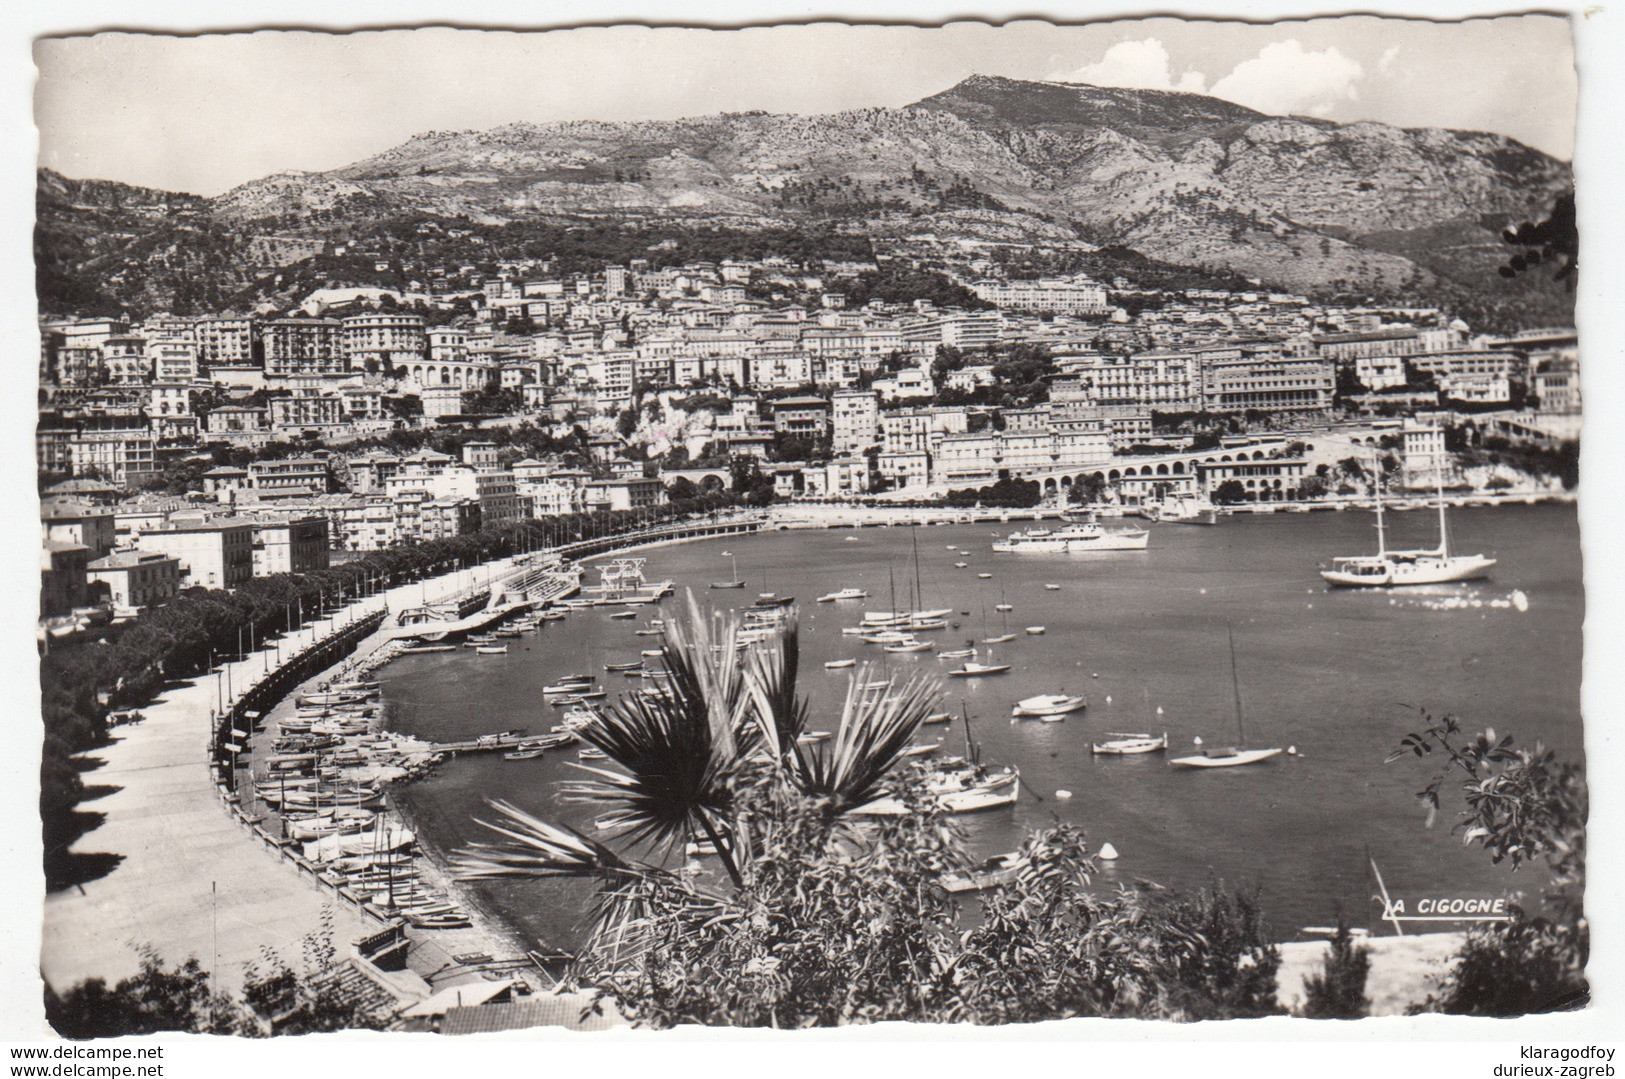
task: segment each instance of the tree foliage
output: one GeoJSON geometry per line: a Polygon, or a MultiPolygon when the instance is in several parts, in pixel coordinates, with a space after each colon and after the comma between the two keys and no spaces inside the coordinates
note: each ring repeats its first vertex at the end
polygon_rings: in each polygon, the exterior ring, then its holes
{"type": "Polygon", "coordinates": [[[1364,993],[1370,966],[1370,949],[1355,944],[1349,925],[1340,918],[1321,971],[1304,979],[1305,1001],[1300,1014],[1306,1018],[1329,1019],[1353,1019],[1363,1017],[1369,1013],[1370,1001],[1364,993]]]}
{"type": "Polygon", "coordinates": [[[1388,761],[1410,755],[1437,760],[1440,766],[1418,797],[1426,807],[1430,825],[1441,808],[1441,795],[1454,778],[1463,803],[1454,826],[1465,843],[1485,849],[1494,863],[1509,863],[1514,872],[1527,864],[1543,864],[1549,872],[1549,887],[1538,905],[1511,902],[1509,922],[1475,924],[1439,991],[1416,1009],[1473,1015],[1510,1016],[1583,1007],[1590,995],[1584,972],[1589,949],[1589,929],[1583,911],[1588,796],[1582,770],[1537,742],[1532,748],[1517,748],[1511,735],[1498,737],[1492,728],[1468,737],[1453,715],[1436,720],[1424,713],[1425,729],[1406,735],[1388,761]]]}
{"type": "Polygon", "coordinates": [[[1274,1014],[1276,954],[1253,899],[1218,887],[1186,898],[1150,887],[1101,895],[1090,885],[1094,867],[1082,832],[1061,824],[1025,838],[1017,879],[982,899],[981,919],[965,921],[939,880],[943,871],[966,864],[962,833],[931,792],[926,771],[899,756],[941,692],[933,680],[917,676],[880,694],[866,692],[867,668],[854,675],[832,739],[820,747],[801,745],[809,709],[796,690],[797,636],[794,621],[740,658],[737,622],[701,616],[691,598],[688,620],[668,619],[663,655],[672,689],[660,697],[632,696],[602,713],[581,734],[612,761],[566,793],[604,811],[617,838],[605,842],[505,805],[493,827],[506,841],[478,844],[458,856],[465,878],[582,877],[599,882],[595,932],[574,977],[608,995],[638,1023],[660,1027],[682,1024],[800,1027],[896,1020],[993,1023],[1101,1014],[1194,1019],[1274,1014]],[[710,880],[632,856],[637,850],[665,854],[702,835],[716,846],[726,877],[710,880]],[[888,793],[907,811],[869,821],[850,811],[888,793]]]}
{"type": "Polygon", "coordinates": [[[1524,222],[1516,227],[1505,230],[1503,237],[1506,243],[1524,248],[1520,253],[1513,255],[1499,271],[1502,277],[1511,278],[1537,265],[1544,263],[1555,265],[1553,280],[1562,281],[1571,292],[1577,280],[1579,244],[1575,198],[1572,190],[1558,197],[1549,218],[1539,222],[1524,222]]]}

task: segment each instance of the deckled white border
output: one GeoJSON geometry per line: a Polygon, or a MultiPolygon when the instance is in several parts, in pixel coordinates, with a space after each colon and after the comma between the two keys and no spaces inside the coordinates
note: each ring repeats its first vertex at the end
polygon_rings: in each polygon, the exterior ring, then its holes
{"type": "MultiPolygon", "coordinates": [[[[1590,972],[1597,1003],[1580,1015],[1495,1022],[1464,1020],[1375,1020],[1338,1024],[1280,1020],[1195,1025],[1073,1021],[1036,1028],[852,1028],[806,1035],[792,1053],[761,1032],[696,1032],[667,1037],[652,1054],[648,1036],[619,1034],[616,1047],[573,1039],[497,1058],[464,1039],[420,1046],[417,1065],[392,1052],[372,1060],[364,1036],[326,1040],[322,1058],[292,1046],[234,1046],[217,1050],[180,1046],[168,1075],[198,1074],[205,1058],[237,1075],[270,1074],[258,1067],[387,1068],[407,1074],[491,1066],[619,1074],[622,1064],[662,1069],[687,1061],[713,1075],[737,1065],[736,1053],[749,1050],[753,1063],[799,1074],[837,1048],[879,1068],[983,1070],[1070,1075],[1129,1066],[1140,1074],[1164,1074],[1163,1062],[1137,1042],[1340,1040],[1413,1043],[1440,1040],[1486,1042],[1618,1042],[1625,1010],[1619,973],[1622,894],[1618,853],[1620,736],[1614,731],[1625,695],[1619,626],[1625,544],[1625,457],[1613,443],[1614,424],[1625,414],[1625,344],[1615,270],[1625,244],[1619,147],[1625,139],[1618,102],[1625,90],[1625,6],[1548,5],[1540,8],[1457,2],[1390,3],[1342,12],[1331,6],[1281,0],[1171,4],[1083,3],[825,3],[815,7],[776,0],[549,2],[315,2],[311,0],[145,3],[15,1],[0,17],[0,179],[3,293],[0,448],[6,528],[0,532],[0,551],[14,570],[0,658],[0,699],[12,706],[1,714],[0,852],[12,900],[0,921],[0,1040],[48,1037],[40,1020],[37,748],[31,744],[37,686],[33,639],[38,554],[32,462],[37,343],[31,253],[36,142],[30,110],[34,75],[29,43],[40,34],[120,28],[186,31],[260,26],[335,29],[440,23],[510,28],[631,22],[723,26],[817,19],[923,23],[1048,17],[1065,22],[1181,14],[1262,21],[1349,13],[1455,18],[1536,10],[1573,16],[1580,78],[1580,137],[1575,158],[1583,248],[1580,324],[1587,418],[1580,515],[1586,560],[1587,619],[1584,703],[1593,812],[1587,905],[1595,938],[1590,972]],[[676,1051],[693,1041],[731,1043],[727,1059],[676,1051]],[[1028,1048],[1034,1039],[1091,1040],[1056,1053],[1028,1048]],[[1005,1054],[983,1059],[965,1042],[1002,1042],[1005,1054]],[[892,1044],[898,1038],[929,1039],[932,1046],[892,1044]]],[[[1189,1057],[1207,1074],[1273,1074],[1284,1058],[1276,1051],[1251,1061],[1235,1051],[1189,1057]]],[[[1329,1047],[1304,1052],[1293,1071],[1319,1075],[1342,1074],[1365,1056],[1329,1047]]],[[[1431,1074],[1490,1075],[1490,1065],[1438,1069],[1445,1058],[1418,1045],[1416,1065],[1391,1074],[1431,1074]]],[[[1538,71],[1508,72],[1540,93],[1538,71]]],[[[1509,1045],[1492,1062],[1517,1063],[1509,1045]]]]}

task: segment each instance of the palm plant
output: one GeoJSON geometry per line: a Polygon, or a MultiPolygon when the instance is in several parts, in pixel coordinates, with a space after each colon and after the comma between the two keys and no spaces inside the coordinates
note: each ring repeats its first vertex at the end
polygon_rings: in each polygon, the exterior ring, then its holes
{"type": "Polygon", "coordinates": [[[454,860],[459,877],[472,880],[519,876],[590,878],[599,883],[594,942],[634,950],[652,909],[677,904],[691,913],[724,917],[730,899],[656,865],[677,845],[703,837],[713,845],[736,892],[750,885],[752,807],[762,829],[814,820],[825,842],[841,841],[840,816],[886,793],[889,774],[922,721],[935,707],[941,692],[933,679],[917,676],[881,692],[866,689],[873,672],[865,664],[851,682],[832,741],[823,746],[801,745],[811,708],[797,691],[798,631],[792,615],[762,642],[741,648],[738,617],[703,613],[691,592],[686,618],[667,618],[661,652],[669,678],[659,692],[627,695],[602,709],[579,735],[606,755],[614,767],[574,766],[586,774],[565,788],[567,799],[599,807],[613,824],[618,850],[563,825],[544,822],[508,803],[492,803],[501,820],[483,823],[503,838],[467,847],[454,860]],[[767,807],[790,799],[802,805],[789,815],[767,807]],[[652,862],[632,857],[637,849],[656,856],[652,862]]]}

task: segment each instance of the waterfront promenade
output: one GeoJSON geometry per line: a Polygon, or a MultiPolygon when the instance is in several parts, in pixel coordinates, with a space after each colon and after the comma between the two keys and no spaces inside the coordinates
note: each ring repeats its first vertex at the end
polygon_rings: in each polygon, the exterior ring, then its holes
{"type": "MultiPolygon", "coordinates": [[[[352,940],[378,929],[378,923],[344,902],[256,837],[224,801],[209,765],[210,722],[229,683],[237,695],[283,660],[373,613],[449,598],[483,580],[495,579],[510,567],[509,560],[406,585],[363,599],[236,662],[169,689],[143,709],[144,723],[116,728],[114,743],[87,754],[106,763],[85,775],[88,785],[118,788],[80,808],[107,815],[103,823],[74,844],[75,853],[112,855],[120,860],[105,876],[45,897],[41,970],[51,987],[61,990],[87,978],[100,977],[111,983],[136,972],[141,961],[136,948],[151,945],[168,966],[194,957],[215,974],[220,989],[235,989],[245,969],[269,948],[297,968],[303,939],[320,926],[324,910],[331,912],[335,945],[342,956],[352,940]]],[[[363,640],[356,651],[362,655],[388,637],[382,630],[363,640]]]]}

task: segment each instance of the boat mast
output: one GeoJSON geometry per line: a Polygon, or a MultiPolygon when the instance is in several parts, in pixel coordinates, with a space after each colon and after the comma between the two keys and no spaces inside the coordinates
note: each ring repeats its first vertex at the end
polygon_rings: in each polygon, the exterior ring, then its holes
{"type": "Polygon", "coordinates": [[[1439,555],[1441,559],[1449,559],[1447,524],[1446,519],[1446,507],[1442,491],[1442,475],[1441,470],[1435,469],[1439,516],[1439,555]]]}
{"type": "Polygon", "coordinates": [[[1380,458],[1374,457],[1373,462],[1373,485],[1375,494],[1378,540],[1377,558],[1386,557],[1384,519],[1384,508],[1382,494],[1382,486],[1380,464],[1380,458]]]}
{"type": "Polygon", "coordinates": [[[1229,643],[1233,691],[1233,698],[1239,737],[1241,746],[1245,746],[1242,699],[1240,694],[1233,634],[1233,624],[1227,619],[1227,632],[1229,643]]]}
{"type": "Polygon", "coordinates": [[[921,586],[920,569],[917,540],[917,521],[911,527],[911,538],[914,568],[914,603],[911,613],[923,609],[923,590],[921,586]]]}

